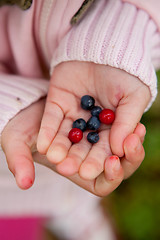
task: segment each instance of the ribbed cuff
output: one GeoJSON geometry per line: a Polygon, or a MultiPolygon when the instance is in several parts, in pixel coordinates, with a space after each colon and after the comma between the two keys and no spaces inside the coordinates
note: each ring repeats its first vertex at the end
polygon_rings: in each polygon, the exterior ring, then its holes
{"type": "Polygon", "coordinates": [[[12,119],[16,114],[36,101],[47,94],[49,82],[47,80],[39,79],[30,79],[22,77],[10,75],[1,74],[0,77],[0,137],[4,128],[10,119],[12,119]]]}
{"type": "Polygon", "coordinates": [[[51,66],[51,73],[55,66],[61,62],[77,60],[80,61],[87,61],[107,65],[124,70],[129,73],[137,77],[150,88],[152,98],[147,108],[148,109],[156,98],[157,92],[157,79],[154,67],[152,62],[156,62],[152,50],[156,52],[155,49],[158,46],[159,53],[158,58],[160,58],[160,44],[156,45],[160,42],[160,35],[157,31],[155,23],[150,18],[146,12],[138,9],[134,6],[128,3],[123,3],[119,0],[97,0],[88,13],[82,21],[76,26],[74,26],[61,42],[52,59],[51,66]]]}

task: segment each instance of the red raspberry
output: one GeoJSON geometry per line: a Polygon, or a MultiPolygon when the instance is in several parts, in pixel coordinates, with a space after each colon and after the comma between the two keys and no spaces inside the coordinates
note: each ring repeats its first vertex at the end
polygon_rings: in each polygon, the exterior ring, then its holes
{"type": "Polygon", "coordinates": [[[72,128],[69,133],[68,136],[68,137],[72,143],[77,143],[83,138],[83,134],[82,130],[81,130],[77,128],[72,128]]]}
{"type": "Polygon", "coordinates": [[[107,124],[112,124],[115,118],[115,116],[114,112],[110,109],[104,109],[100,112],[99,117],[100,122],[109,125],[107,124]]]}

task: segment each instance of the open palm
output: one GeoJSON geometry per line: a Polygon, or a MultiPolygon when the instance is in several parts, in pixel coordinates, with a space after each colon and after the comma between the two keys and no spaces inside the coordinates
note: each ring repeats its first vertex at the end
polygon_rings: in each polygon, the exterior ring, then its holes
{"type": "Polygon", "coordinates": [[[150,94],[148,88],[136,78],[120,70],[105,66],[92,63],[74,62],[70,62],[66,63],[63,63],[56,67],[51,79],[47,101],[39,135],[37,147],[39,152],[42,154],[46,154],[47,158],[51,163],[56,164],[56,168],[59,173],[65,176],[71,176],[78,174],[83,180],[94,180],[98,177],[104,176],[104,170],[107,169],[108,178],[114,179],[114,177],[122,175],[122,167],[117,157],[111,157],[113,153],[115,154],[119,153],[120,158],[124,155],[124,151],[123,144],[124,140],[129,134],[133,133],[147,105],[150,98],[150,94]],[[87,142],[85,132],[83,140],[76,144],[72,144],[68,138],[68,134],[72,126],[73,121],[79,118],[89,119],[90,113],[80,108],[80,100],[82,96],[87,94],[94,97],[96,101],[96,105],[116,111],[116,117],[115,122],[112,127],[113,131],[112,136],[116,134],[115,145],[112,137],[111,139],[111,126],[102,126],[99,133],[100,137],[99,142],[93,145],[87,142]],[[129,107],[132,107],[133,113],[128,115],[129,107]],[[144,93],[146,95],[145,99],[140,96],[144,93]],[[137,97],[133,100],[135,92],[137,97]],[[138,102],[139,105],[138,109],[136,103],[138,102]],[[131,81],[132,81],[132,85],[130,86],[131,81]]]}

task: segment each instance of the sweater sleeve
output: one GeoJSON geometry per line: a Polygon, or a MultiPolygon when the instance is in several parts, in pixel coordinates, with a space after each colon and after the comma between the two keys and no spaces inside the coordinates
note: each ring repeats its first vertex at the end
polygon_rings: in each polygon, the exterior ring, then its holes
{"type": "Polygon", "coordinates": [[[148,1],[144,0],[121,0],[124,2],[128,2],[136,6],[137,8],[145,10],[155,22],[156,23],[159,30],[160,30],[160,13],[159,15],[160,7],[160,1],[158,0],[146,0],[148,1]]]}
{"type": "Polygon", "coordinates": [[[147,12],[136,7],[136,6],[129,3],[125,3],[120,0],[97,0],[92,6],[87,14],[80,23],[72,27],[69,33],[64,37],[52,58],[51,67],[51,73],[56,65],[62,62],[75,60],[82,61],[90,61],[99,64],[109,65],[116,68],[122,69],[131,74],[137,77],[150,88],[152,98],[146,110],[149,108],[155,99],[157,94],[157,81],[155,69],[160,67],[160,34],[154,21],[150,17],[147,12]]]}
{"type": "MultiPolygon", "coordinates": [[[[2,70],[0,74],[0,137],[4,128],[8,122],[10,120],[18,113],[22,110],[30,105],[39,99],[47,94],[48,86],[48,81],[44,79],[27,78],[19,76],[13,75],[12,75],[5,73],[5,69],[2,70]]],[[[1,71],[3,67],[0,66],[1,71]]],[[[1,137],[0,139],[0,144],[1,142],[1,137]]]]}

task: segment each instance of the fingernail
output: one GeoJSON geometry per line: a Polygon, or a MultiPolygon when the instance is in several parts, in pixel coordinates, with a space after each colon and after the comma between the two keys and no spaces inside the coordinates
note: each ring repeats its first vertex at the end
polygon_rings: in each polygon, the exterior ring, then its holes
{"type": "Polygon", "coordinates": [[[115,172],[119,171],[121,164],[120,166],[120,161],[118,157],[116,156],[110,156],[107,162],[107,178],[110,180],[114,180],[115,176],[115,172]]]}
{"type": "Polygon", "coordinates": [[[120,162],[118,157],[116,156],[111,156],[109,160],[111,161],[111,164],[112,170],[116,170],[116,171],[120,169],[120,162]]]}

